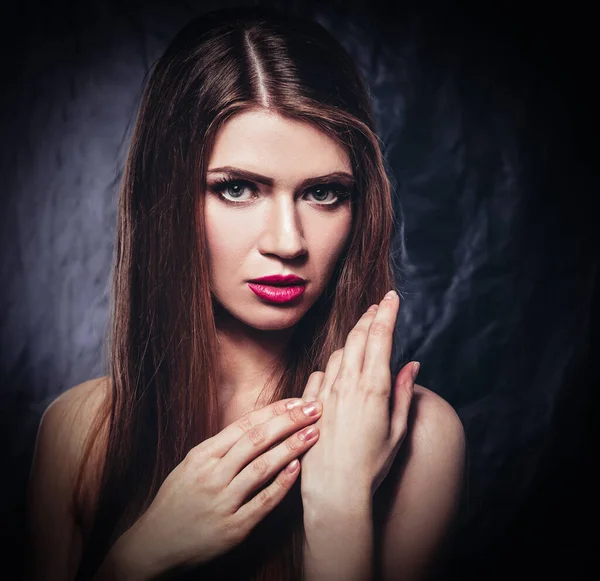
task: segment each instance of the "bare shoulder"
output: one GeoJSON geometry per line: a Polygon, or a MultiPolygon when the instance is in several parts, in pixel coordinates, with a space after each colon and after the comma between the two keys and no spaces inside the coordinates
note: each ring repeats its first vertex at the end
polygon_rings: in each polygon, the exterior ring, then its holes
{"type": "Polygon", "coordinates": [[[466,438],[462,422],[454,409],[445,399],[425,387],[416,384],[408,420],[407,433],[394,462],[386,488],[388,492],[383,542],[383,577],[385,581],[398,578],[410,580],[425,579],[435,565],[458,511],[463,486],[466,455],[466,438]]]}
{"type": "Polygon", "coordinates": [[[42,416],[42,421],[51,424],[61,432],[68,432],[75,438],[71,438],[76,442],[80,441],[87,431],[90,422],[106,400],[109,394],[109,379],[106,375],[98,378],[92,379],[68,389],[52,401],[42,416]]]}
{"type": "MultiPolygon", "coordinates": [[[[60,457],[65,469],[69,474],[73,474],[82,459],[90,429],[95,425],[95,421],[106,403],[109,395],[109,380],[106,376],[87,381],[68,389],[51,402],[43,414],[38,432],[38,438],[36,446],[43,446],[41,452],[53,450],[61,452],[60,457]]],[[[101,439],[96,438],[96,449],[101,439]]]]}
{"type": "Polygon", "coordinates": [[[43,416],[43,422],[47,423],[46,430],[49,437],[55,438],[55,446],[64,452],[65,471],[74,478],[84,458],[88,461],[87,469],[83,477],[83,485],[81,503],[73,508],[78,514],[88,509],[88,503],[92,501],[92,489],[99,470],[99,461],[104,450],[102,447],[106,433],[106,425],[97,426],[96,421],[102,419],[104,408],[110,396],[110,381],[107,375],[84,382],[65,391],[50,404],[43,416]],[[88,448],[88,438],[92,429],[98,430],[88,448]]]}
{"type": "Polygon", "coordinates": [[[431,478],[437,480],[445,475],[452,474],[455,480],[459,479],[463,471],[466,451],[466,439],[462,422],[453,407],[444,398],[427,388],[416,383],[407,422],[407,430],[387,480],[386,489],[391,490],[395,499],[394,503],[396,510],[403,504],[413,502],[412,495],[419,494],[427,488],[428,482],[431,478]]]}
{"type": "Polygon", "coordinates": [[[52,401],[44,413],[43,420],[48,416],[47,422],[61,423],[67,420],[70,424],[70,428],[74,428],[78,431],[84,431],[88,421],[92,418],[104,401],[108,394],[109,380],[107,376],[89,380],[66,390],[52,401]]]}
{"type": "Polygon", "coordinates": [[[109,382],[106,376],[82,383],[69,389],[52,401],[43,414],[38,430],[30,473],[27,493],[28,511],[28,526],[30,533],[30,550],[35,557],[30,565],[36,569],[29,574],[35,579],[66,579],[76,563],[80,549],[82,531],[78,526],[82,517],[82,507],[74,499],[75,487],[83,459],[89,462],[89,470],[84,471],[82,481],[82,505],[91,499],[92,479],[97,473],[99,454],[102,450],[103,428],[98,422],[102,419],[102,410],[109,394],[109,382]],[[88,437],[90,430],[97,427],[99,432],[90,439],[91,444],[88,449],[88,437]]]}
{"type": "Polygon", "coordinates": [[[431,390],[415,383],[414,392],[409,423],[410,435],[414,438],[428,440],[432,443],[438,443],[442,446],[444,441],[448,441],[448,445],[460,446],[464,444],[464,431],[462,423],[454,408],[443,398],[431,390]]]}
{"type": "Polygon", "coordinates": [[[464,469],[466,449],[466,439],[463,425],[454,408],[444,398],[427,388],[416,384],[408,420],[407,434],[403,444],[404,452],[401,456],[404,491],[397,497],[397,503],[413,502],[412,494],[424,494],[427,489],[429,479],[434,479],[438,488],[445,485],[449,488],[457,488],[462,479],[464,469]],[[406,480],[421,482],[422,486],[412,488],[406,484],[406,480]]]}

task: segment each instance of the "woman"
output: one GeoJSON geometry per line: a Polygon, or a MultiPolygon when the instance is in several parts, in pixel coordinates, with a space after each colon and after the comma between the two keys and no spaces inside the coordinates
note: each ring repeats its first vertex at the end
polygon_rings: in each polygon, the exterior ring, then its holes
{"type": "Polygon", "coordinates": [[[366,87],[349,56],[320,25],[255,8],[213,12],[192,22],[176,37],[155,66],[143,96],[121,188],[115,264],[109,376],[73,387],[52,403],[41,420],[30,480],[31,575],[35,579],[149,579],[153,578],[311,580],[422,579],[431,573],[456,512],[463,474],[465,445],[463,428],[453,409],[436,394],[414,383],[412,362],[404,366],[392,383],[390,368],[392,333],[400,302],[397,293],[382,299],[393,286],[390,252],[393,218],[391,198],[366,87]],[[312,415],[301,412],[313,403],[312,415]]]}

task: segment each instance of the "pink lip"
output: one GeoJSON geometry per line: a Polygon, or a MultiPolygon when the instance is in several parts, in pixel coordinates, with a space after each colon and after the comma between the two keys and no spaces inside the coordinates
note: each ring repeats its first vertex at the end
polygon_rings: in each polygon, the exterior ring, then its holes
{"type": "Polygon", "coordinates": [[[286,275],[274,274],[255,279],[249,281],[253,283],[266,284],[283,284],[287,285],[304,284],[307,282],[297,275],[291,274],[286,275]]]}
{"type": "Polygon", "coordinates": [[[305,286],[303,285],[283,286],[285,287],[268,285],[264,284],[248,283],[248,285],[255,294],[261,298],[276,303],[284,303],[289,302],[297,298],[303,294],[305,290],[305,286]]]}

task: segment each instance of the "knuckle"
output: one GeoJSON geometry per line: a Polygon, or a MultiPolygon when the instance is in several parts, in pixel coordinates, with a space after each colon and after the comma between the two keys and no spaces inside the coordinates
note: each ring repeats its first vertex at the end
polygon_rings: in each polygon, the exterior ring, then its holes
{"type": "Polygon", "coordinates": [[[263,429],[258,426],[255,426],[247,432],[247,436],[250,441],[254,446],[258,446],[264,443],[266,436],[264,429],[263,429]]]}
{"type": "Polygon", "coordinates": [[[352,368],[347,368],[341,367],[335,380],[333,384],[338,384],[345,385],[355,383],[359,380],[359,376],[356,370],[352,368]]]}
{"type": "Polygon", "coordinates": [[[247,525],[243,519],[237,518],[239,519],[226,519],[223,524],[223,536],[228,540],[232,542],[236,542],[241,541],[245,538],[247,531],[247,525]]]}
{"type": "Polygon", "coordinates": [[[296,435],[287,439],[285,443],[286,448],[291,452],[294,453],[303,446],[304,442],[297,433],[296,435]]]}
{"type": "Polygon", "coordinates": [[[375,381],[371,378],[368,378],[361,381],[360,384],[361,389],[366,392],[371,393],[377,390],[379,388],[378,387],[375,381]]]}
{"type": "Polygon", "coordinates": [[[387,335],[390,331],[390,326],[385,323],[380,321],[372,323],[369,333],[373,336],[378,337],[382,337],[387,335]]]}
{"type": "Polygon", "coordinates": [[[280,400],[275,403],[273,407],[273,417],[278,416],[284,414],[287,410],[287,402],[283,401],[280,400]]]}
{"type": "MultiPolygon", "coordinates": [[[[260,505],[264,507],[270,507],[275,504],[275,500],[274,496],[272,492],[269,488],[265,488],[260,491],[257,495],[257,499],[260,505]]],[[[280,479],[276,479],[276,481],[278,480],[280,479]]]]}
{"type": "Polygon", "coordinates": [[[330,356],[329,361],[331,362],[335,362],[341,360],[343,355],[343,348],[342,348],[335,350],[330,356]]]}
{"type": "Polygon", "coordinates": [[[252,463],[252,470],[256,475],[262,476],[269,471],[270,465],[266,458],[263,456],[256,458],[252,463]]]}
{"type": "Polygon", "coordinates": [[[359,339],[357,338],[365,337],[366,333],[366,329],[362,326],[358,326],[351,329],[351,330],[348,335],[349,338],[354,338],[359,339]]]}
{"type": "MultiPolygon", "coordinates": [[[[288,490],[290,486],[290,481],[294,477],[288,473],[282,472],[275,478],[274,483],[278,487],[277,490],[283,491],[283,495],[288,490]]],[[[278,495],[274,494],[275,498],[278,495]]]]}
{"type": "Polygon", "coordinates": [[[250,418],[249,414],[244,414],[244,415],[240,417],[237,421],[238,426],[246,433],[250,431],[253,427],[253,424],[251,419],[250,418]]]}
{"type": "Polygon", "coordinates": [[[192,448],[186,455],[180,465],[185,478],[190,480],[207,492],[212,493],[217,493],[222,489],[221,475],[213,463],[207,461],[208,457],[200,449],[192,448]]]}
{"type": "Polygon", "coordinates": [[[361,389],[371,395],[378,395],[385,396],[389,395],[390,388],[387,388],[383,382],[379,381],[375,378],[367,378],[361,381],[361,389]]]}
{"type": "Polygon", "coordinates": [[[338,378],[331,384],[330,389],[330,396],[337,398],[341,395],[346,391],[341,388],[341,384],[346,383],[346,378],[343,376],[338,376],[338,378]]]}
{"type": "Polygon", "coordinates": [[[295,424],[300,423],[307,418],[307,417],[302,410],[302,406],[297,406],[299,407],[294,408],[288,412],[289,417],[291,421],[291,423],[295,424]]]}
{"type": "Polygon", "coordinates": [[[201,467],[205,464],[208,457],[208,452],[205,443],[208,441],[206,440],[199,445],[198,445],[190,449],[185,456],[185,460],[187,464],[196,467],[201,467]]]}

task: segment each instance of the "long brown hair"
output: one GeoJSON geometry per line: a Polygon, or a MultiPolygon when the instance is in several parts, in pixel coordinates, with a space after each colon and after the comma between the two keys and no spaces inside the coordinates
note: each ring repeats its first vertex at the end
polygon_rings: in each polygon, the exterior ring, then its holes
{"type": "MultiPolygon", "coordinates": [[[[349,154],[356,182],[352,200],[353,230],[325,292],[296,326],[270,401],[301,395],[311,372],[324,369],[331,353],[344,345],[346,336],[361,314],[394,286],[390,248],[394,219],[389,186],[367,88],[353,61],[340,44],[319,23],[257,7],[218,10],[195,19],[178,34],[154,66],[143,95],[121,184],[113,276],[109,359],[110,394],[87,441],[90,451],[103,425],[108,430],[92,526],[86,537],[77,579],[90,579],[115,541],[148,507],[166,477],[193,447],[219,431],[217,340],[204,227],[203,194],[208,157],[217,131],[229,117],[250,108],[266,108],[285,117],[310,123],[341,144],[349,154]]],[[[240,546],[211,566],[210,580],[220,571],[224,578],[263,580],[300,579],[302,555],[302,511],[297,480],[289,494],[240,546]],[[234,573],[226,567],[240,566],[234,573]]],[[[83,494],[83,465],[75,495],[83,494]]]]}

